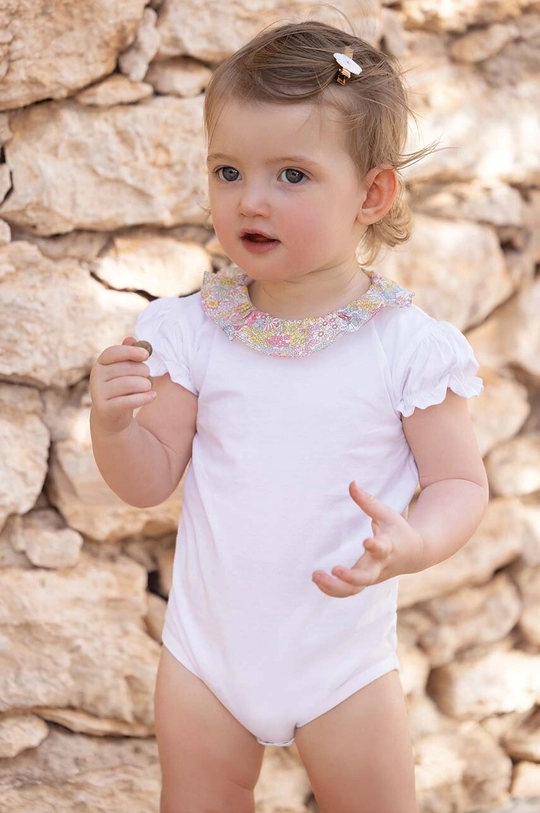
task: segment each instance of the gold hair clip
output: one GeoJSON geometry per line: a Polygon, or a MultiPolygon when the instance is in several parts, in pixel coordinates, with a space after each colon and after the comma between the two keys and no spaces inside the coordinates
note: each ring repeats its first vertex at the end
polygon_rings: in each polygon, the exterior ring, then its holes
{"type": "Polygon", "coordinates": [[[358,75],[362,72],[362,68],[352,59],[353,53],[352,47],[348,46],[344,48],[343,53],[334,53],[333,56],[340,67],[336,80],[339,84],[344,85],[350,79],[352,74],[358,75]]]}

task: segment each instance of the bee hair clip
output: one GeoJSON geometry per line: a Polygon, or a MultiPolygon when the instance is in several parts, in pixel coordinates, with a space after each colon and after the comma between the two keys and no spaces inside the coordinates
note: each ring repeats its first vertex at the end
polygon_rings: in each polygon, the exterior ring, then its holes
{"type": "Polygon", "coordinates": [[[339,66],[338,74],[336,80],[340,85],[345,85],[352,75],[360,75],[362,68],[352,59],[353,51],[351,47],[347,46],[343,51],[343,53],[334,53],[333,56],[339,66]]]}

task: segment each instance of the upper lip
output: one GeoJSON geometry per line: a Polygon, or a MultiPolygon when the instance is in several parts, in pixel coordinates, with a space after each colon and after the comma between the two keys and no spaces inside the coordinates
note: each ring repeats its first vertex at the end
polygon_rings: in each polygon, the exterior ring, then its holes
{"type": "Polygon", "coordinates": [[[252,234],[257,234],[271,240],[276,240],[276,238],[259,229],[243,229],[240,234],[241,238],[247,235],[252,234]]]}

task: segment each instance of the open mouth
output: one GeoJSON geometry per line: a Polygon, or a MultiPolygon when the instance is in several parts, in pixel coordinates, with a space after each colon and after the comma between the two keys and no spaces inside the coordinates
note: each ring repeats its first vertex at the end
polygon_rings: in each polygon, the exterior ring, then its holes
{"type": "Polygon", "coordinates": [[[252,231],[241,233],[241,241],[245,249],[251,253],[266,253],[279,245],[280,241],[268,235],[261,232],[252,231]]]}
{"type": "Polygon", "coordinates": [[[268,243],[279,242],[274,238],[266,235],[262,233],[256,232],[246,232],[242,234],[242,239],[250,242],[257,243],[268,243]]]}

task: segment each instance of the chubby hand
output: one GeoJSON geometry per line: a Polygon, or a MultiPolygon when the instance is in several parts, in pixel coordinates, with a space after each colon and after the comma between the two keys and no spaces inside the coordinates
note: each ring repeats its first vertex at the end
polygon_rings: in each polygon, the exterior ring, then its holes
{"type": "Polygon", "coordinates": [[[349,485],[349,493],[354,501],[372,520],[372,536],[364,541],[365,552],[351,568],[339,565],[332,568],[332,576],[320,570],[314,571],[312,579],[322,592],[333,597],[348,597],[361,592],[365,587],[376,584],[403,573],[414,571],[413,563],[420,560],[424,543],[421,536],[402,515],[361,489],[354,482],[349,485]]]}

